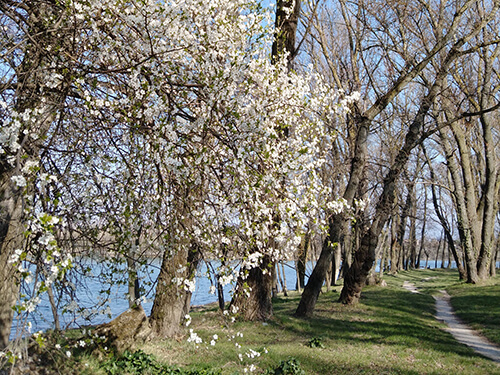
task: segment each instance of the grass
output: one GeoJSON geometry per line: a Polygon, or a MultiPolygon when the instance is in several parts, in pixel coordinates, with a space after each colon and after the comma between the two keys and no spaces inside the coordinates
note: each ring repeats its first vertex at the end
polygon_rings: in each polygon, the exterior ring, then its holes
{"type": "MultiPolygon", "coordinates": [[[[463,319],[469,321],[491,339],[499,341],[500,325],[500,278],[493,279],[486,285],[472,286],[459,282],[456,271],[444,270],[419,270],[403,272],[395,276],[385,275],[388,287],[365,287],[359,305],[345,306],[337,303],[338,291],[325,292],[320,296],[314,316],[308,319],[292,317],[301,296],[293,292],[287,297],[276,298],[274,302],[274,318],[267,323],[237,322],[231,323],[214,307],[192,313],[192,322],[190,326],[204,341],[200,345],[188,341],[189,329],[175,339],[157,340],[142,345],[141,349],[161,364],[184,369],[184,374],[208,374],[212,369],[226,375],[243,374],[251,369],[258,374],[300,374],[298,367],[306,374],[402,374],[406,375],[429,374],[500,374],[500,366],[476,354],[469,348],[458,343],[441,328],[445,326],[434,318],[434,300],[432,295],[445,288],[452,296],[452,303],[463,319]],[[422,293],[410,293],[401,287],[405,280],[414,283],[422,293]],[[210,343],[216,334],[218,339],[213,347],[210,343]],[[279,367],[283,370],[288,367],[288,372],[273,370],[279,367]]],[[[110,374],[94,354],[81,352],[66,361],[76,374],[110,374]]]]}
{"type": "Polygon", "coordinates": [[[437,270],[423,270],[407,272],[403,272],[398,275],[398,279],[411,281],[423,292],[429,294],[437,294],[439,290],[446,290],[451,296],[451,303],[456,314],[461,319],[494,343],[500,345],[500,275],[489,279],[479,284],[468,284],[459,280],[456,270],[450,270],[441,269],[437,270]]]}
{"type": "MultiPolygon", "coordinates": [[[[445,326],[434,318],[434,300],[432,295],[441,289],[451,288],[451,293],[474,289],[458,282],[456,271],[440,270],[421,270],[402,273],[396,276],[385,276],[388,287],[367,287],[364,291],[360,303],[355,306],[344,306],[336,302],[339,293],[333,292],[321,294],[313,319],[300,319],[292,316],[301,296],[292,293],[288,298],[278,297],[274,303],[274,319],[267,323],[237,322],[226,327],[224,320],[216,309],[192,314],[193,319],[192,328],[208,343],[214,333],[220,338],[215,346],[208,344],[196,345],[186,342],[185,338],[179,342],[170,340],[152,342],[142,348],[147,352],[152,353],[161,361],[190,368],[218,368],[225,374],[244,373],[244,369],[253,364],[258,368],[258,373],[270,368],[275,368],[282,360],[297,359],[306,374],[448,374],[457,372],[467,374],[500,374],[500,367],[476,354],[471,349],[458,343],[447,333],[441,329],[445,326]],[[405,280],[415,283],[423,294],[412,294],[401,287],[405,280]],[[246,355],[250,349],[262,353],[259,357],[250,358],[246,355]],[[321,342],[321,346],[311,347],[311,340],[321,342]]],[[[478,291],[484,287],[477,287],[477,296],[494,295],[495,291],[484,293],[478,291]]],[[[500,329],[497,325],[493,330],[498,333],[500,329]]],[[[463,295],[465,301],[469,295],[463,295]]]]}
{"type": "Polygon", "coordinates": [[[461,284],[450,286],[447,290],[452,297],[451,302],[456,314],[463,320],[491,341],[500,345],[500,277],[495,277],[480,285],[461,284]]]}

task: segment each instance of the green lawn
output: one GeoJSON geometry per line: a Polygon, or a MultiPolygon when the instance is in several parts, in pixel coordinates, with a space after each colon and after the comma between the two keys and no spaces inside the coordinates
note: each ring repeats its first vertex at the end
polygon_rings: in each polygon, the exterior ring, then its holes
{"type": "Polygon", "coordinates": [[[491,341],[500,345],[500,276],[489,280],[483,285],[478,285],[462,284],[450,286],[447,290],[452,297],[451,302],[456,314],[464,321],[480,332],[491,341]]]}
{"type": "MultiPolygon", "coordinates": [[[[454,297],[453,302],[467,300],[469,296],[498,296],[500,286],[470,287],[458,282],[456,271],[442,270],[421,270],[401,273],[397,276],[385,276],[388,287],[368,287],[364,290],[360,304],[353,306],[344,306],[336,302],[339,291],[322,294],[312,319],[299,319],[292,316],[299,300],[298,294],[276,299],[274,306],[275,318],[267,324],[239,322],[226,326],[217,309],[193,314],[192,328],[204,339],[205,344],[186,343],[186,336],[178,342],[174,340],[150,343],[143,349],[166,363],[199,368],[218,368],[225,374],[241,373],[252,364],[257,367],[256,373],[279,366],[280,361],[295,358],[306,374],[452,374],[500,374],[500,367],[492,362],[477,355],[469,348],[458,343],[447,333],[442,330],[443,324],[434,319],[434,301],[432,294],[447,287],[454,297]],[[411,293],[401,288],[404,280],[411,281],[420,288],[422,294],[411,293]],[[220,338],[214,347],[209,344],[212,334],[216,334],[220,338]],[[249,358],[246,354],[253,350],[263,354],[256,358],[249,358]],[[320,343],[322,347],[308,347],[311,340],[320,343]],[[243,360],[238,359],[241,353],[243,360]]],[[[479,311],[486,315],[495,302],[481,298],[474,298],[474,317],[483,321],[492,322],[491,315],[481,317],[479,311]],[[481,301],[485,301],[485,308],[477,306],[481,301]]],[[[498,323],[498,297],[496,308],[491,314],[496,314],[496,325],[489,328],[498,336],[499,328],[498,323]]]]}
{"type": "Polygon", "coordinates": [[[182,334],[173,339],[152,341],[140,347],[143,351],[122,360],[112,357],[98,357],[88,351],[74,352],[70,359],[64,356],[64,348],[58,355],[50,354],[61,360],[55,361],[57,369],[45,373],[112,374],[183,374],[187,375],[238,374],[252,373],[259,374],[435,374],[500,374],[500,366],[476,354],[469,348],[456,342],[451,335],[443,331],[444,325],[436,320],[433,295],[445,288],[452,296],[452,303],[463,319],[468,321],[493,340],[500,342],[500,279],[496,278],[481,286],[472,286],[459,282],[455,270],[420,270],[400,273],[396,276],[386,275],[387,287],[365,287],[359,305],[345,306],[336,302],[340,288],[320,296],[314,316],[308,320],[292,317],[301,296],[296,293],[274,300],[274,318],[267,323],[229,322],[215,307],[191,313],[192,323],[182,334]],[[404,280],[414,283],[422,293],[416,294],[402,288],[404,280]],[[188,342],[190,328],[203,339],[203,343],[188,342]],[[215,345],[210,345],[216,334],[215,345]]]}

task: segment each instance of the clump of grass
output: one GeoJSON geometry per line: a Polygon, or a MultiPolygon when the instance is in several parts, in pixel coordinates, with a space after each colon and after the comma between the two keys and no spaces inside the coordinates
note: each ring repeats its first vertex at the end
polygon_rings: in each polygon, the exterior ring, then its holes
{"type": "Polygon", "coordinates": [[[313,337],[308,341],[307,346],[311,348],[324,348],[324,346],[322,342],[322,337],[313,337]]]}
{"type": "Polygon", "coordinates": [[[136,352],[125,351],[122,355],[117,358],[113,358],[101,363],[99,367],[101,368],[109,375],[127,374],[132,375],[215,375],[219,375],[221,370],[213,369],[206,369],[184,370],[176,367],[163,364],[157,361],[153,355],[148,354],[141,350],[134,351],[136,352]]]}
{"type": "Polygon", "coordinates": [[[304,370],[300,366],[300,362],[294,358],[289,358],[291,359],[281,361],[279,365],[276,368],[267,370],[264,374],[267,375],[305,375],[304,370]]]}

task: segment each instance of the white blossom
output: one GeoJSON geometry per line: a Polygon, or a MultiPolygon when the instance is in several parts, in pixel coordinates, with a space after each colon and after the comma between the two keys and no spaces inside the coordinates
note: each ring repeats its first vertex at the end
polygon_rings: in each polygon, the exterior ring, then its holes
{"type": "Polygon", "coordinates": [[[24,176],[20,175],[15,175],[17,176],[12,176],[11,179],[15,184],[16,186],[22,188],[20,187],[25,187],[27,184],[27,182],[24,176]]]}

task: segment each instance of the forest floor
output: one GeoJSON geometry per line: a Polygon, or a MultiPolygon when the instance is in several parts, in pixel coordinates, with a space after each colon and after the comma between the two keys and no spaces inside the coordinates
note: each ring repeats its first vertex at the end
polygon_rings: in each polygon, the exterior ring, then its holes
{"type": "MultiPolygon", "coordinates": [[[[67,332],[65,337],[57,339],[58,350],[52,349],[46,358],[52,358],[39,373],[50,374],[183,374],[187,375],[244,374],[400,374],[407,375],[430,374],[500,374],[500,365],[458,342],[447,329],[447,325],[438,318],[434,296],[439,296],[442,289],[449,293],[451,305],[459,318],[494,343],[500,344],[500,276],[483,285],[468,285],[459,281],[456,270],[437,270],[407,271],[394,275],[384,275],[387,287],[371,286],[364,288],[360,302],[354,306],[345,306],[337,302],[341,286],[333,287],[331,291],[321,294],[313,317],[306,319],[292,316],[301,297],[297,292],[290,292],[288,297],[280,296],[273,301],[274,317],[266,323],[232,321],[214,306],[193,310],[191,323],[177,338],[151,341],[137,347],[137,351],[118,356],[84,348],[75,348],[67,343],[79,343],[79,332],[67,332]],[[415,285],[415,292],[411,293],[402,285],[415,285]]],[[[53,348],[56,342],[47,343],[46,348],[53,348]]]]}

